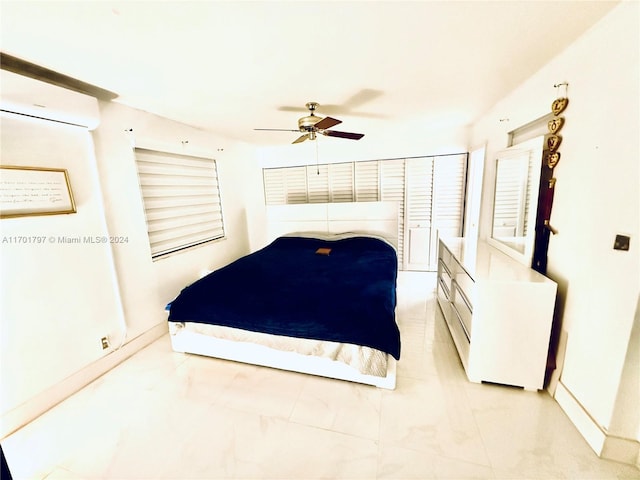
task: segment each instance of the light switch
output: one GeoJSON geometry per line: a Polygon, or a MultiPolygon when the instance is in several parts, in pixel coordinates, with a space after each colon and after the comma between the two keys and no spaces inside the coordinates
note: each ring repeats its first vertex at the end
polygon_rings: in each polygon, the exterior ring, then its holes
{"type": "Polygon", "coordinates": [[[614,246],[613,245],[614,250],[620,250],[627,251],[629,250],[630,238],[630,236],[617,234],[615,239],[614,246]]]}

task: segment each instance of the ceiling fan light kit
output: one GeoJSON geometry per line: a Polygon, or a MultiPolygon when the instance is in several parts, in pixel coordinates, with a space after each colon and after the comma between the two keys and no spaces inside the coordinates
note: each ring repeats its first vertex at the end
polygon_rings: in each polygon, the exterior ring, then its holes
{"type": "Polygon", "coordinates": [[[256,129],[254,130],[273,131],[290,131],[294,132],[298,131],[304,134],[292,142],[293,144],[300,143],[306,140],[315,140],[318,134],[332,137],[336,137],[354,140],[360,140],[365,134],[328,130],[332,127],[341,123],[343,121],[330,117],[320,117],[315,115],[315,111],[319,105],[317,102],[307,102],[306,107],[310,113],[306,116],[298,119],[298,130],[278,129],[256,129]]]}

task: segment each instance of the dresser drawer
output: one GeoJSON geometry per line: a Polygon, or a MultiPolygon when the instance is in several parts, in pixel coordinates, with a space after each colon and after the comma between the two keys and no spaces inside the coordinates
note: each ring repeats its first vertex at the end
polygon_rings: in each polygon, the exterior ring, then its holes
{"type": "Polygon", "coordinates": [[[468,337],[462,326],[462,322],[456,310],[452,307],[451,312],[452,312],[449,324],[451,334],[457,349],[465,370],[468,370],[468,363],[470,348],[470,342],[468,337]]]}
{"type": "Polygon", "coordinates": [[[452,255],[446,247],[440,242],[438,250],[438,257],[442,260],[444,264],[449,265],[451,265],[452,261],[452,255]]]}
{"type": "Polygon", "coordinates": [[[465,296],[461,291],[457,282],[454,282],[451,295],[452,303],[469,339],[471,338],[472,326],[472,308],[465,296]]]}
{"type": "Polygon", "coordinates": [[[438,296],[443,298],[443,300],[448,301],[446,302],[450,301],[451,295],[450,284],[448,285],[444,282],[442,278],[439,278],[438,281],[437,288],[438,296]]]}
{"type": "Polygon", "coordinates": [[[452,273],[445,263],[444,265],[443,260],[438,260],[438,277],[443,283],[447,288],[448,294],[451,290],[452,286],[452,273]]]}
{"type": "Polygon", "coordinates": [[[438,281],[437,290],[436,288],[437,294],[437,299],[446,321],[451,315],[451,306],[449,294],[442,285],[440,281],[438,281]]]}
{"type": "Polygon", "coordinates": [[[472,308],[474,303],[475,283],[473,279],[460,267],[456,271],[454,275],[455,281],[458,287],[463,293],[468,304],[472,308]]]}

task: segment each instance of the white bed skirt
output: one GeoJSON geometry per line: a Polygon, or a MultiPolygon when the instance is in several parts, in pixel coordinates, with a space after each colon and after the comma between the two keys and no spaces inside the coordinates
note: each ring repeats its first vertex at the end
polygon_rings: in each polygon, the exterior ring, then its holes
{"type": "Polygon", "coordinates": [[[237,342],[190,331],[184,328],[171,329],[170,337],[173,350],[178,352],[189,353],[291,371],[355,382],[393,390],[396,384],[396,360],[391,356],[387,354],[387,368],[385,377],[365,374],[346,364],[329,358],[306,355],[295,352],[278,350],[262,345],[245,342],[237,342]]]}

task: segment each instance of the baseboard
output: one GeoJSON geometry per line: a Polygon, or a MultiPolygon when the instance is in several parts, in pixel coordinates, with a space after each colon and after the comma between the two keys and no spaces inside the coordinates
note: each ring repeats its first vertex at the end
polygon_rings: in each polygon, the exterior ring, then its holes
{"type": "Polygon", "coordinates": [[[556,386],[555,399],[584,438],[597,455],[600,456],[603,449],[606,436],[600,427],[584,408],[560,380],[556,386]]]}
{"type": "Polygon", "coordinates": [[[605,459],[611,460],[627,464],[635,465],[640,468],[638,464],[640,457],[640,441],[609,435],[607,435],[604,444],[602,452],[600,456],[605,459]]]}
{"type": "Polygon", "coordinates": [[[558,381],[554,397],[566,414],[596,454],[601,458],[632,465],[640,469],[640,444],[637,440],[618,437],[612,435],[603,430],[561,381],[558,381]]]}
{"type": "Polygon", "coordinates": [[[114,351],[90,364],[64,380],[42,392],[31,399],[0,417],[0,439],[4,438],[35,419],[64,400],[83,388],[168,332],[167,322],[162,322],[128,342],[119,349],[114,351]]]}

